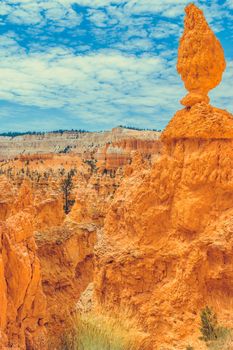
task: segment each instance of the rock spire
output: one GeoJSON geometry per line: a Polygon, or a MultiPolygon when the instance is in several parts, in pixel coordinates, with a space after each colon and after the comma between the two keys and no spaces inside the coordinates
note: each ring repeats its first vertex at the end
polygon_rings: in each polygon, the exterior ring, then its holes
{"type": "Polygon", "coordinates": [[[160,139],[164,141],[183,139],[187,138],[196,139],[233,139],[233,119],[231,114],[226,111],[213,107],[209,103],[208,92],[219,84],[226,66],[223,50],[220,43],[206,22],[203,12],[193,4],[189,4],[185,9],[186,13],[184,33],[181,38],[178,53],[178,58],[177,69],[181,76],[186,88],[190,92],[180,101],[186,108],[177,112],[171,120],[163,132],[160,139]]]}
{"type": "Polygon", "coordinates": [[[181,102],[184,106],[189,107],[199,102],[209,102],[208,92],[215,87],[221,82],[222,76],[226,66],[223,49],[219,41],[209,26],[202,11],[193,4],[189,4],[185,9],[186,13],[184,32],[181,38],[178,53],[177,69],[184,83],[186,88],[189,92],[187,96],[182,99],[181,102]]]}

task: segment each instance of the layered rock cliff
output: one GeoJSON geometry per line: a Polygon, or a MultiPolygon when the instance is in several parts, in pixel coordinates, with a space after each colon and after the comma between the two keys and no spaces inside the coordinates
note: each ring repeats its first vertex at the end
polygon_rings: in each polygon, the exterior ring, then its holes
{"type": "Polygon", "coordinates": [[[160,132],[143,130],[135,130],[122,127],[117,127],[109,131],[99,132],[62,132],[38,134],[28,134],[12,137],[0,136],[0,160],[12,159],[16,157],[27,158],[28,155],[35,157],[39,155],[44,157],[44,159],[51,156],[51,154],[68,153],[78,154],[83,159],[88,159],[95,156],[97,152],[101,158],[102,148],[103,152],[102,159],[105,153],[104,147],[113,143],[121,143],[123,140],[123,144],[119,146],[119,153],[124,146],[124,142],[128,140],[129,144],[126,151],[130,152],[136,150],[135,147],[140,151],[140,142],[142,142],[142,150],[146,148],[143,144],[150,143],[155,140],[158,140],[160,132]],[[131,141],[131,149],[129,146],[131,141]]]}

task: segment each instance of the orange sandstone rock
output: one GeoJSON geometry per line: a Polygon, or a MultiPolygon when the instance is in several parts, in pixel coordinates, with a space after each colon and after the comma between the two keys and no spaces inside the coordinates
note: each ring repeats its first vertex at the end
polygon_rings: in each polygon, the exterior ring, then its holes
{"type": "Polygon", "coordinates": [[[110,310],[122,304],[132,309],[141,322],[151,341],[148,350],[164,348],[185,349],[189,343],[195,348],[203,349],[198,340],[201,308],[209,305],[215,309],[221,322],[229,327],[233,326],[232,318],[233,306],[232,302],[233,290],[233,219],[233,116],[227,112],[208,105],[207,92],[220,82],[225,63],[221,46],[209,28],[201,11],[191,4],[187,9],[186,27],[179,52],[178,69],[181,73],[190,94],[184,104],[189,99],[188,108],[177,112],[162,135],[163,149],[150,170],[141,168],[130,171],[117,191],[104,223],[103,240],[96,245],[95,300],[99,307],[110,310]]]}
{"type": "Polygon", "coordinates": [[[0,347],[7,346],[10,348],[28,349],[39,350],[47,348],[46,332],[44,325],[46,321],[46,304],[45,297],[42,291],[41,282],[40,263],[36,253],[36,247],[33,235],[33,217],[28,213],[21,211],[0,224],[0,297],[1,305],[0,328],[0,347]]]}
{"type": "Polygon", "coordinates": [[[151,349],[158,349],[161,344],[173,345],[189,343],[193,336],[198,339],[200,309],[206,305],[213,306],[225,324],[233,325],[231,315],[233,311],[231,301],[233,293],[232,285],[233,275],[231,264],[233,254],[232,225],[233,203],[233,158],[232,154],[233,140],[204,140],[180,139],[165,146],[163,154],[150,170],[136,171],[121,184],[105,220],[104,231],[105,242],[96,248],[96,266],[95,281],[97,302],[104,308],[113,308],[117,305],[124,304],[133,309],[144,326],[144,330],[150,333],[151,349]]]}
{"type": "Polygon", "coordinates": [[[209,105],[204,102],[193,105],[190,109],[185,109],[178,111],[175,115],[171,120],[163,132],[161,136],[161,140],[166,141],[177,139],[183,139],[187,138],[196,139],[233,139],[233,116],[229,113],[227,111],[216,108],[209,105]]]}
{"type": "Polygon", "coordinates": [[[219,84],[226,66],[223,50],[219,41],[215,36],[213,32],[208,25],[202,11],[193,4],[189,4],[186,8],[185,29],[179,44],[177,69],[183,80],[186,88],[190,93],[180,102],[185,106],[189,107],[199,102],[209,103],[208,92],[219,84]]]}
{"type": "Polygon", "coordinates": [[[107,144],[102,148],[97,151],[96,157],[98,161],[96,166],[109,170],[115,170],[128,164],[131,162],[134,154],[134,152],[138,152],[145,156],[150,156],[159,153],[161,148],[161,144],[159,140],[153,139],[140,139],[139,137],[134,139],[132,138],[122,140],[117,142],[113,142],[112,144],[107,144]]]}
{"type": "Polygon", "coordinates": [[[76,305],[82,293],[93,279],[93,256],[94,246],[96,239],[96,227],[91,224],[76,224],[65,224],[59,227],[55,227],[36,233],[36,241],[38,245],[38,253],[42,269],[42,279],[43,289],[47,297],[48,313],[48,325],[49,349],[57,349],[60,344],[62,333],[67,332],[66,328],[76,310],[76,305]]]}

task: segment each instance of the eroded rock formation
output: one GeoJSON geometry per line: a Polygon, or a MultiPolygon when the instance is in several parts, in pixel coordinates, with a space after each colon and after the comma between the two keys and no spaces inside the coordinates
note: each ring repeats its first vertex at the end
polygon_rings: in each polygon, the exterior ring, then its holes
{"type": "Polygon", "coordinates": [[[120,141],[107,144],[102,148],[100,148],[96,154],[97,165],[103,169],[111,170],[115,170],[130,163],[136,151],[141,154],[146,157],[146,156],[150,157],[154,155],[158,155],[161,149],[161,141],[154,139],[155,140],[150,139],[146,140],[138,138],[130,138],[128,139],[124,139],[120,141]]]}
{"type": "Polygon", "coordinates": [[[179,349],[191,344],[200,349],[204,346],[198,343],[199,329],[199,316],[201,308],[210,305],[216,310],[223,323],[232,327],[232,316],[233,306],[231,302],[233,293],[232,283],[233,275],[232,263],[233,255],[232,223],[233,211],[233,117],[228,112],[209,106],[207,96],[208,91],[220,82],[225,63],[221,46],[208,26],[201,11],[193,5],[189,5],[186,9],[185,31],[181,41],[179,52],[178,69],[190,93],[183,103],[189,107],[177,112],[161,136],[163,150],[152,167],[133,171],[122,183],[106,216],[103,233],[104,240],[96,248],[95,299],[100,307],[110,309],[122,304],[132,308],[149,335],[151,342],[147,350],[173,347],[179,349]]]}
{"type": "MultiPolygon", "coordinates": [[[[1,320],[1,335],[0,346],[17,346],[24,350],[28,345],[30,350],[44,350],[48,340],[48,348],[56,350],[61,340],[61,335],[65,330],[67,322],[75,311],[77,302],[82,294],[93,281],[94,261],[94,248],[97,238],[101,233],[103,222],[116,190],[119,187],[125,172],[123,165],[117,168],[117,163],[112,161],[112,168],[108,169],[99,167],[93,158],[88,159],[72,154],[55,155],[51,154],[43,155],[36,154],[22,156],[14,160],[9,160],[1,164],[0,188],[1,248],[1,255],[0,280],[1,288],[0,299],[2,307],[1,320]],[[64,194],[61,184],[71,170],[74,174],[71,180],[73,184],[69,199],[76,201],[67,216],[64,211],[64,194]],[[20,237],[20,242],[14,240],[16,235],[20,237]],[[13,252],[11,260],[9,256],[12,248],[13,252]],[[10,244],[6,238],[10,235],[10,244]]],[[[139,151],[135,159],[141,162],[145,155],[145,162],[148,167],[152,159],[139,151]]],[[[126,169],[126,173],[132,173],[134,161],[126,169]]]]}
{"type": "Polygon", "coordinates": [[[185,28],[180,43],[178,54],[178,58],[177,69],[183,80],[186,88],[190,92],[186,97],[182,99],[181,103],[188,107],[192,106],[197,103],[203,101],[209,103],[208,92],[215,87],[221,82],[223,72],[226,66],[223,50],[219,41],[215,36],[213,32],[208,25],[202,11],[193,4],[189,4],[186,8],[185,28]]]}
{"type": "Polygon", "coordinates": [[[47,300],[48,323],[47,327],[49,343],[49,349],[58,349],[63,335],[67,330],[69,322],[76,311],[76,306],[81,294],[93,280],[93,257],[94,247],[96,240],[96,233],[97,227],[93,224],[76,224],[71,222],[57,227],[53,227],[36,232],[36,241],[38,248],[38,255],[40,260],[42,272],[42,284],[47,300]]]}

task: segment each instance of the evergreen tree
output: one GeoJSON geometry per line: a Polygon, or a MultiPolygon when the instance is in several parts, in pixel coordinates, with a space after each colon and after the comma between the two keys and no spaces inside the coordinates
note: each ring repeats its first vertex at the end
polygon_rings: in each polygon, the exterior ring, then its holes
{"type": "Polygon", "coordinates": [[[72,172],[68,172],[67,176],[62,182],[61,187],[63,192],[64,198],[64,210],[67,215],[70,211],[71,206],[73,205],[73,201],[71,200],[70,199],[70,195],[73,187],[73,183],[72,178],[73,174],[72,172]]]}

